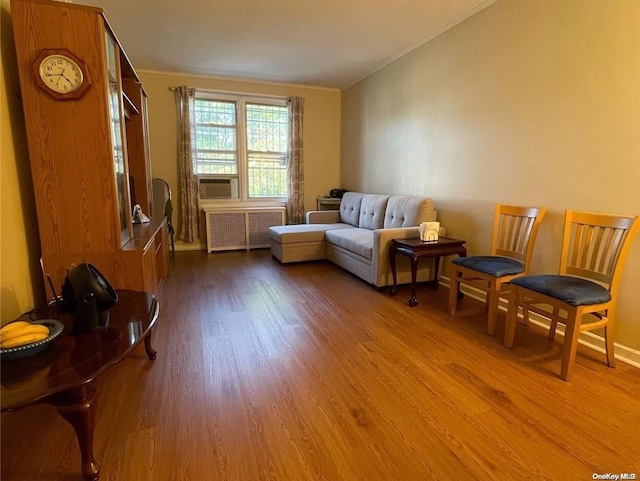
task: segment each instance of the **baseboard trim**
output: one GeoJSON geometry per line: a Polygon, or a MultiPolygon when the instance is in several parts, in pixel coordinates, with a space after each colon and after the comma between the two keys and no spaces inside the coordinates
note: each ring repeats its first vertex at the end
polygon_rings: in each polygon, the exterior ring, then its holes
{"type": "MultiPolygon", "coordinates": [[[[614,343],[615,347],[615,359],[640,369],[640,351],[618,343],[614,343]]],[[[580,334],[579,343],[589,348],[601,353],[605,354],[605,341],[603,337],[587,331],[580,334]]],[[[481,302],[486,302],[486,294],[482,291],[467,285],[462,285],[461,290],[466,295],[481,302]]],[[[548,329],[549,327],[549,321],[543,317],[535,313],[530,313],[530,322],[537,326],[548,329]]],[[[448,288],[450,284],[450,278],[441,275],[439,284],[448,288]]],[[[507,299],[501,298],[499,302],[499,309],[506,313],[507,310],[507,299]]],[[[564,326],[559,324],[557,328],[557,334],[564,336],[564,326]]]]}
{"type": "Polygon", "coordinates": [[[175,242],[175,251],[179,252],[182,251],[197,251],[199,250],[206,251],[207,249],[206,245],[196,242],[190,243],[186,243],[181,241],[179,242],[175,242]]]}

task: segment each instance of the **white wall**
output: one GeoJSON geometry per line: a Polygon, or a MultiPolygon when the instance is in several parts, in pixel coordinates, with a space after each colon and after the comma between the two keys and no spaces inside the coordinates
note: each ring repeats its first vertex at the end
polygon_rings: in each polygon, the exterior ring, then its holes
{"type": "MultiPolygon", "coordinates": [[[[451,236],[466,239],[470,255],[488,251],[494,203],[546,205],[549,210],[541,229],[534,255],[533,272],[557,271],[564,209],[640,215],[640,8],[637,0],[501,0],[342,93],[342,186],[359,191],[431,195],[440,218],[451,236]]],[[[640,237],[633,243],[622,281],[615,340],[640,351],[640,237]]]]}

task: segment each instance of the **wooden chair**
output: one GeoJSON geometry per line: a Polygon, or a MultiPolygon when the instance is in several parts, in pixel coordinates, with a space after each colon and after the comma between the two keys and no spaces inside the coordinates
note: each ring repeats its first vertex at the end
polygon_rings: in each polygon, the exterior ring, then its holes
{"type": "Polygon", "coordinates": [[[566,214],[559,275],[533,275],[511,280],[508,314],[503,345],[511,348],[513,344],[519,306],[523,309],[524,319],[528,319],[530,310],[550,320],[549,339],[553,341],[558,321],[566,325],[561,361],[561,379],[569,380],[576,354],[579,334],[583,331],[604,328],[607,362],[610,367],[615,367],[613,328],[618,291],[625,259],[632,240],[640,227],[640,217],[629,217],[571,211],[567,209],[566,214]],[[588,314],[596,318],[593,322],[583,323],[583,316],[588,314]]]}
{"type": "Polygon", "coordinates": [[[456,258],[452,262],[451,267],[449,301],[449,316],[455,315],[460,284],[467,284],[486,292],[486,305],[488,310],[487,325],[487,333],[492,336],[495,331],[499,299],[506,284],[514,278],[528,274],[536,237],[547,208],[523,207],[497,204],[495,208],[491,253],[489,256],[476,256],[456,258]]]}

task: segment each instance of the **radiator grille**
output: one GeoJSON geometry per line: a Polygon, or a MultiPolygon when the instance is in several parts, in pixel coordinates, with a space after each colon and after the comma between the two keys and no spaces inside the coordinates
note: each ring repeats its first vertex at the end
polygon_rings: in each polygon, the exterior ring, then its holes
{"type": "Polygon", "coordinates": [[[244,248],[246,245],[246,222],[244,213],[218,213],[214,214],[208,214],[213,217],[210,219],[208,231],[208,242],[210,250],[235,249],[244,248]]]}
{"type": "Polygon", "coordinates": [[[253,247],[270,247],[270,239],[268,229],[269,227],[277,225],[282,225],[282,212],[248,212],[249,238],[249,245],[253,247]]]}
{"type": "Polygon", "coordinates": [[[209,252],[223,250],[245,249],[269,247],[270,243],[268,228],[272,226],[284,224],[285,208],[248,208],[246,209],[229,209],[225,210],[215,209],[205,209],[205,213],[207,237],[207,248],[209,252]]]}

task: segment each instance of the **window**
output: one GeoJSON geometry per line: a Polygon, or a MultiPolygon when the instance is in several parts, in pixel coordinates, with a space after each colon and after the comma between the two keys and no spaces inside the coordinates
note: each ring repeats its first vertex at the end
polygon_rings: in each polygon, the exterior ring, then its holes
{"type": "Polygon", "coordinates": [[[194,171],[198,174],[237,174],[237,127],[236,104],[232,102],[223,102],[196,98],[194,105],[196,124],[195,129],[196,163],[194,171]]]}
{"type": "Polygon", "coordinates": [[[263,99],[198,92],[194,103],[195,115],[195,158],[194,172],[200,176],[239,179],[240,195],[243,199],[283,199],[287,196],[286,160],[288,125],[288,111],[285,99],[263,99]]]}

